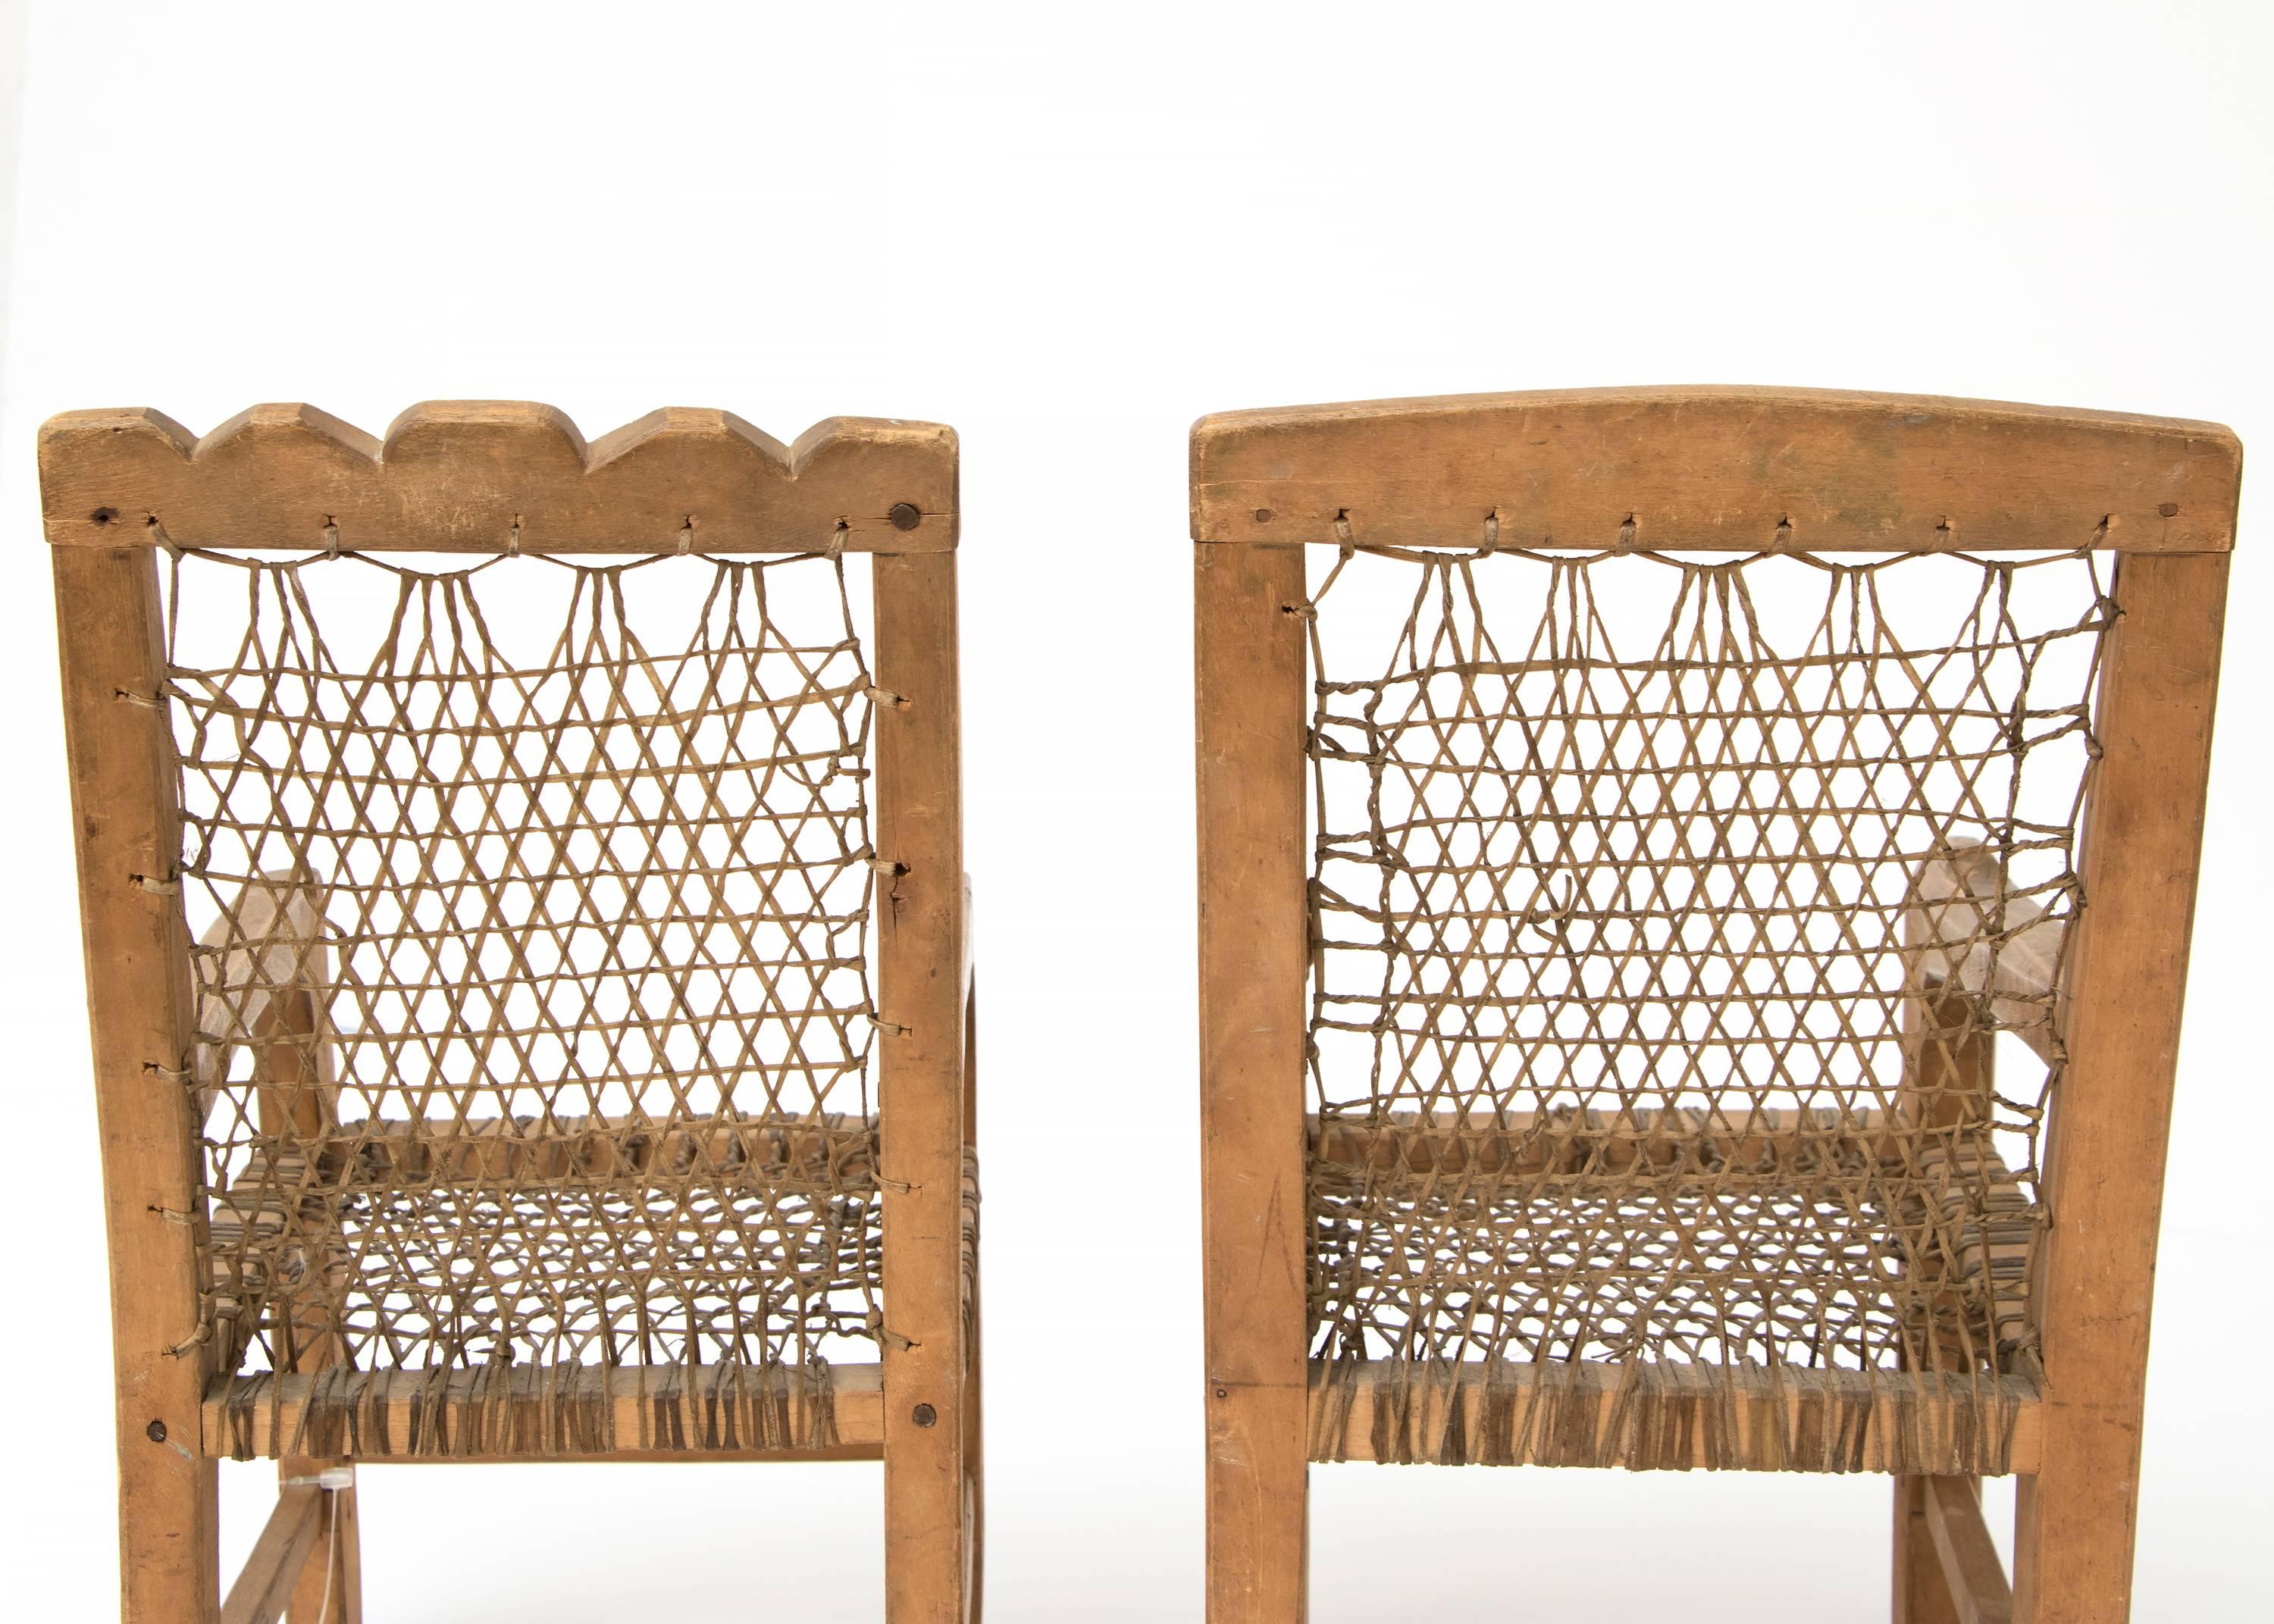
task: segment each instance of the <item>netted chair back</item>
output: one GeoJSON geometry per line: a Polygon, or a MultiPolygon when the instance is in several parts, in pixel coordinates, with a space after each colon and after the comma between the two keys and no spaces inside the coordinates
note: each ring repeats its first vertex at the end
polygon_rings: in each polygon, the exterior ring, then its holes
{"type": "Polygon", "coordinates": [[[2135,908],[2127,849],[2193,864],[2208,727],[2197,646],[2216,651],[2219,556],[2232,538],[2237,447],[2217,425],[1911,397],[1706,387],[1459,397],[1223,413],[1193,431],[1211,1361],[1227,1428],[1305,1391],[1308,1459],[1897,1472],[1943,1477],[2037,1469],[2048,1352],[2086,1277],[2051,1262],[2059,1227],[2105,1204],[2103,1224],[2152,1243],[2153,1218],[2105,1193],[2132,1186],[2110,1123],[2121,1076],[2168,1076],[2168,1056],[2077,996],[2078,965],[2120,962],[2088,920],[2135,908]],[[2109,745],[2146,736],[2169,734],[2175,800],[2146,821],[2135,764],[2106,814],[2109,745]],[[1279,1203],[1299,1184],[1306,1222],[1289,1229],[1279,1203]]]}
{"type": "Polygon", "coordinates": [[[1325,1360],[1604,1362],[1996,1374],[2030,1338],[2026,1300],[2045,1097],[2063,1063],[2053,999],[2067,921],[2080,906],[2075,834],[2094,751],[2090,700],[2112,605],[2094,553],[2018,556],[1528,551],[1493,542],[1466,553],[1353,544],[1322,561],[1308,614],[1314,673],[1311,1073],[1314,1356],[1325,1360]],[[2003,1037],[2026,1044],[1994,1093],[1943,1086],[1962,1057],[2003,1037]]]}
{"type": "Polygon", "coordinates": [[[876,1337],[878,1277],[867,929],[874,887],[868,801],[870,685],[841,558],[646,558],[600,563],[516,556],[431,569],[350,553],[275,560],[187,552],[169,560],[165,691],[179,755],[184,905],[197,938],[194,1089],[210,1205],[201,1244],[221,1368],[230,1372],[681,1365],[804,1370],[876,1337]]]}

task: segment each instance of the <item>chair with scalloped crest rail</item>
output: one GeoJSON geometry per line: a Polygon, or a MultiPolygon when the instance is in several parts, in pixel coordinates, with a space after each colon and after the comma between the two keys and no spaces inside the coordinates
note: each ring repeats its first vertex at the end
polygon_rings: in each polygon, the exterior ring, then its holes
{"type": "Polygon", "coordinates": [[[956,436],[938,425],[837,418],[787,447],[721,411],[661,410],[589,445],[559,411],[521,402],[416,406],[380,441],[306,406],[258,406],[199,440],[154,411],[76,411],[44,425],[38,455],[54,574],[110,1245],[124,1616],[134,1624],[350,1624],[360,1613],[354,1473],[373,1462],[882,1459],[887,1616],[895,1624],[962,1624],[978,1616],[980,1476],[970,988],[960,807],[956,436]],[[218,1459],[275,1458],[282,1492],[243,1573],[223,1597],[215,1543],[218,1459]]]}
{"type": "Polygon", "coordinates": [[[2149,1310],[2240,456],[2234,436],[2210,424],[1933,398],[1705,387],[1463,397],[1220,414],[1193,428],[1210,1620],[1285,1624],[1303,1617],[1309,1461],[1886,1473],[1893,1476],[1895,1618],[2109,1624],[2127,1617],[2149,1310]],[[1984,1524],[1979,1478],[2014,1474],[2019,1507],[2010,1582],[1984,1524]]]}

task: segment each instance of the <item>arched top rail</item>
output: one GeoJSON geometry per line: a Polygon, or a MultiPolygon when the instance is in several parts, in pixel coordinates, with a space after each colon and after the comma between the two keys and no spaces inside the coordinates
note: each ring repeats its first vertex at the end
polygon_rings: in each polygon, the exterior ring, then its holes
{"type": "Polygon", "coordinates": [[[68,411],[41,425],[39,458],[47,539],[61,546],[170,543],[187,547],[325,548],[456,552],[653,553],[685,546],[702,552],[943,552],[956,545],[959,443],[946,425],[879,418],[827,418],[787,447],[733,414],[713,410],[662,408],[589,443],[558,409],[522,402],[440,402],[411,406],[379,440],[307,404],[257,405],[200,439],[154,410],[68,411]]]}
{"type": "Polygon", "coordinates": [[[1946,551],[2075,547],[2095,542],[2131,552],[2223,552],[2233,545],[2241,450],[2232,431],[2211,423],[1941,397],[1763,387],[1691,386],[1535,392],[1396,400],[1213,414],[1194,424],[1190,441],[1193,538],[1207,542],[1337,543],[1475,547],[1492,517],[1499,545],[1594,550],[1621,545],[1665,548],[1946,551]]]}

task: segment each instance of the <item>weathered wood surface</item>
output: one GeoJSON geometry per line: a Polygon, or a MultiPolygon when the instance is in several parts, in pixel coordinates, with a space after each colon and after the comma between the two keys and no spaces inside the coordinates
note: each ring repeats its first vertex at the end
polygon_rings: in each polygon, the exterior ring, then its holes
{"type": "Polygon", "coordinates": [[[2085,906],[2069,969],[2065,1032],[2067,1063],[2054,1099],[2045,1155],[2049,1223],[2034,1306],[2045,1380],[2043,1467],[2018,1492],[2014,1614],[2026,1624],[2121,1624],[2129,1615],[2142,1414],[2158,1227],[2200,852],[2226,586],[2225,556],[2124,557],[2115,587],[2121,614],[2105,652],[2096,730],[2100,753],[2082,836],[2085,906]]]}
{"type": "Polygon", "coordinates": [[[276,1624],[321,1533],[327,1512],[326,1492],[311,1485],[284,1487],[247,1560],[221,1610],[220,1624],[276,1624]]]}
{"type": "Polygon", "coordinates": [[[1950,550],[2082,547],[2109,522],[2108,544],[2140,551],[2219,551],[2232,546],[2241,450],[2231,431],[2214,424],[1941,397],[1712,385],[1486,395],[1229,412],[1203,417],[1192,430],[1192,526],[1195,540],[1334,544],[1340,515],[1359,543],[1476,547],[1495,513],[1500,545],[1599,549],[1626,542],[1641,547],[1950,550]]]}
{"type": "Polygon", "coordinates": [[[1891,1614],[1893,1624],[1959,1624],[1927,1516],[1927,1477],[1894,1477],[1891,1614]]]}
{"type": "Polygon", "coordinates": [[[876,740],[876,846],[879,862],[877,944],[878,1170],[883,1192],[883,1261],[886,1607],[889,1624],[964,1624],[968,1610],[971,1501],[967,1492],[964,1214],[967,966],[964,929],[957,586],[953,555],[880,555],[874,574],[876,685],[895,697],[878,707],[876,740]]]}
{"type": "Polygon", "coordinates": [[[109,1255],[124,1616],[133,1624],[208,1624],[218,1605],[217,1483],[213,1462],[198,1450],[200,1406],[209,1362],[209,1328],[201,1318],[191,1214],[199,1198],[200,1173],[186,1071],[193,1027],[187,936],[174,877],[178,854],[173,747],[162,711],[149,705],[163,668],[155,560],[147,549],[58,549],[53,553],[60,658],[109,1255]]]}
{"type": "Polygon", "coordinates": [[[1307,1033],[1304,825],[1305,657],[1300,620],[1287,611],[1305,602],[1304,556],[1298,548],[1216,548],[1195,547],[1201,1058],[1208,1488],[1208,1617],[1212,1624],[1284,1624],[1303,1615],[1306,1562],[1305,1049],[1307,1033]]]}
{"type": "Polygon", "coordinates": [[[207,1457],[267,1457],[312,1452],[329,1461],[621,1458],[879,1459],[883,1438],[881,1366],[844,1364],[831,1368],[828,1395],[834,1440],[826,1446],[780,1441],[752,1426],[754,1408],[788,1417],[792,1431],[817,1394],[803,1372],[716,1367],[579,1367],[574,1370],[459,1371],[437,1379],[416,1370],[363,1372],[348,1377],[349,1390],[327,1373],[217,1379],[203,1398],[191,1446],[207,1457]],[[345,1391],[353,1393],[353,1416],[311,1423],[310,1401],[323,1393],[335,1411],[345,1391]]]}
{"type": "Polygon", "coordinates": [[[1973,846],[1924,865],[1903,925],[1906,948],[1915,954],[1918,978],[1989,999],[1991,1011],[2050,1065],[2057,1055],[2053,1034],[2044,1015],[2056,994],[2067,921],[2044,917],[2037,903],[2022,895],[2000,898],[2005,880],[1994,851],[1973,846]]]}
{"type": "Polygon", "coordinates": [[[285,1624],[361,1624],[364,1616],[360,1586],[360,1547],[358,1497],[351,1462],[289,1455],[279,1462],[279,1483],[290,1485],[290,1479],[315,1477],[328,1470],[344,1470],[350,1480],[346,1487],[327,1491],[330,1502],[284,1610],[285,1624]]]}
{"type": "Polygon", "coordinates": [[[1378,1362],[1346,1366],[1312,1365],[1309,1410],[1313,1459],[1443,1464],[1578,1465],[1645,1470],[1721,1470],[1850,1472],[2027,1473],[2037,1468],[2039,1394],[2027,1377],[1914,1376],[1904,1372],[1757,1366],[1481,1364],[1459,1365],[1457,1382],[1412,1382],[1401,1366],[1378,1362]],[[2010,1415],[2010,1431],[1984,1421],[1988,1410],[2010,1415]]]}
{"type": "Polygon", "coordinates": [[[1985,1522],[1980,1503],[1978,1484],[1964,1477],[1934,1477],[1923,1479],[1922,1502],[1926,1523],[1952,1610],[1960,1624],[2010,1624],[2013,1615],[2012,1591],[1985,1522]]]}
{"type": "Polygon", "coordinates": [[[323,550],[333,538],[345,550],[573,553],[728,552],[952,551],[957,539],[958,453],[956,434],[945,425],[877,418],[828,418],[787,447],[729,412],[663,408],[589,443],[556,408],[520,402],[433,402],[409,408],[380,440],[305,403],[256,406],[200,439],[154,410],[71,411],[49,419],[39,432],[39,461],[48,540],[65,547],[142,545],[323,550]]]}

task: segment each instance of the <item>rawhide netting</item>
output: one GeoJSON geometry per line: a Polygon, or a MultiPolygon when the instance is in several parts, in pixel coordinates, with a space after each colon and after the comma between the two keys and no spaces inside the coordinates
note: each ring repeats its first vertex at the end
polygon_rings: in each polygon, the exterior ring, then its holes
{"type": "MultiPolygon", "coordinates": [[[[207,1190],[200,1242],[207,1336],[241,1398],[287,1372],[324,1372],[308,1425],[337,1435],[426,1380],[429,1416],[470,1371],[506,1382],[524,1406],[578,1393],[606,1412],[607,1372],[667,1366],[747,1412],[712,1440],[827,1442],[827,1360],[873,1357],[881,1320],[866,947],[873,874],[867,792],[871,694],[844,566],[832,556],[746,560],[668,555],[601,564],[518,555],[432,570],[336,551],[289,560],[177,553],[169,573],[165,691],[180,759],[182,895],[192,936],[199,1033],[183,1084],[195,1092],[207,1190]]],[[[554,1448],[604,1447],[607,1415],[533,1426],[554,1448]]],[[[434,1421],[419,1447],[453,1447],[434,1421]]]]}
{"type": "Polygon", "coordinates": [[[1490,546],[1469,554],[1350,545],[1313,567],[1314,809],[1311,1223],[1314,1357],[1346,1373],[1360,1361],[1449,1380],[1478,1361],[1995,1376],[2035,1341],[2025,1315],[2045,1110],[2062,1064],[2052,989],[2081,896],[2075,862],[2100,643],[2113,615],[2105,556],[1696,554],[1619,549],[1586,556],[1490,546]]]}

